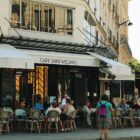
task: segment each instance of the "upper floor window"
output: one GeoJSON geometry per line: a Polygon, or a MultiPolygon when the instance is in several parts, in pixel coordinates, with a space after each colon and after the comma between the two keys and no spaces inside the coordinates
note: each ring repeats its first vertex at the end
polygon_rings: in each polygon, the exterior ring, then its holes
{"type": "Polygon", "coordinates": [[[11,27],[16,28],[38,31],[54,33],[64,33],[72,35],[73,31],[73,9],[71,9],[64,7],[58,6],[42,3],[30,1],[20,0],[12,0],[12,6],[11,23],[11,27]]]}

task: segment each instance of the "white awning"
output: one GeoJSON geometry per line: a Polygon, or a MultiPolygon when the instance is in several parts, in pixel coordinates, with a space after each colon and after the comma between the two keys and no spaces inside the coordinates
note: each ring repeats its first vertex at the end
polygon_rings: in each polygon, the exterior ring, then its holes
{"type": "Polygon", "coordinates": [[[129,66],[118,62],[113,60],[97,54],[95,53],[87,52],[94,57],[99,59],[99,60],[104,62],[106,63],[108,67],[107,68],[103,68],[109,73],[116,76],[115,81],[116,79],[119,80],[124,80],[128,79],[126,80],[131,79],[129,80],[133,79],[134,81],[134,77],[131,70],[131,66],[130,68],[129,66]]]}
{"type": "Polygon", "coordinates": [[[42,64],[51,64],[60,65],[81,66],[98,67],[100,66],[100,61],[98,59],[91,56],[90,55],[78,54],[56,52],[44,51],[28,50],[22,50],[33,58],[35,63],[42,64]]]}
{"type": "Polygon", "coordinates": [[[32,58],[22,51],[17,49],[12,46],[8,44],[0,44],[0,68],[12,68],[27,69],[33,69],[34,67],[34,63],[32,58]]]}

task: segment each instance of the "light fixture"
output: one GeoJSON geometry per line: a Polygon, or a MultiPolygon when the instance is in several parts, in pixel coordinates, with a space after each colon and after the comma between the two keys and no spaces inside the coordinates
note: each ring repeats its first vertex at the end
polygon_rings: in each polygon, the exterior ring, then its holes
{"type": "Polygon", "coordinates": [[[128,21],[125,21],[119,24],[119,26],[120,26],[127,23],[128,26],[134,25],[133,24],[130,20],[126,20],[128,21]]]}

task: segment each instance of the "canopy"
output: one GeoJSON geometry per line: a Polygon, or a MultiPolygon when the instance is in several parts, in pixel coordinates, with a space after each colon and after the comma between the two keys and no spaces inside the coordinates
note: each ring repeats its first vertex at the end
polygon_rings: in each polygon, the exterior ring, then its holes
{"type": "Polygon", "coordinates": [[[107,64],[107,67],[103,68],[106,71],[112,75],[115,75],[116,76],[115,80],[130,80],[128,79],[132,80],[133,79],[134,81],[135,77],[132,73],[131,68],[130,66],[129,68],[129,66],[118,62],[113,60],[100,55],[95,53],[89,52],[87,52],[95,58],[97,58],[101,61],[107,64]]]}
{"type": "Polygon", "coordinates": [[[34,62],[32,58],[21,50],[17,49],[12,46],[8,44],[0,44],[0,68],[12,68],[27,69],[33,69],[34,67],[34,62]]]}

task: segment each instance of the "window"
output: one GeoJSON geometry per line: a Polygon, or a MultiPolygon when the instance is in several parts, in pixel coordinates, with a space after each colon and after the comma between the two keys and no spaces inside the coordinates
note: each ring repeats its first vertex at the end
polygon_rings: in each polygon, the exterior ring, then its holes
{"type": "Polygon", "coordinates": [[[22,20],[21,24],[23,29],[30,29],[30,3],[26,2],[23,1],[22,4],[22,9],[21,7],[22,11],[22,12],[21,16],[22,14],[21,18],[22,16],[21,22],[22,20]]]}
{"type": "Polygon", "coordinates": [[[12,7],[11,21],[11,26],[16,28],[20,28],[20,1],[18,0],[13,0],[12,7]]]}
{"type": "Polygon", "coordinates": [[[68,9],[67,10],[67,24],[66,29],[68,34],[72,35],[72,31],[73,21],[72,17],[73,19],[73,14],[72,10],[68,9]]]}
{"type": "Polygon", "coordinates": [[[66,33],[72,35],[73,14],[73,10],[65,7],[57,6],[50,4],[43,3],[30,1],[20,0],[12,0],[12,6],[11,23],[11,27],[15,28],[19,28],[29,30],[39,31],[55,33],[66,33]]]}

